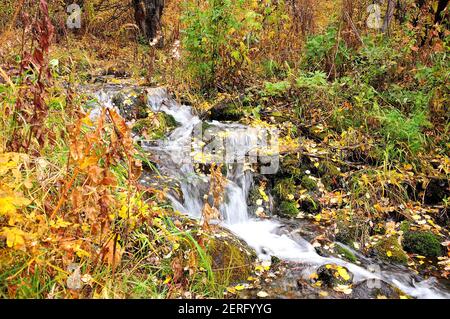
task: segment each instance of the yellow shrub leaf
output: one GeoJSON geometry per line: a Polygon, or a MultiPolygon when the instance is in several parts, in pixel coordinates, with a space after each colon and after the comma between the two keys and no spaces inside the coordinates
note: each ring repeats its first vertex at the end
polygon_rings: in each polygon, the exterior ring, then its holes
{"type": "Polygon", "coordinates": [[[4,227],[2,233],[2,235],[6,237],[7,246],[15,249],[20,250],[25,248],[25,241],[26,233],[19,229],[15,227],[9,228],[8,227],[4,227]]]}

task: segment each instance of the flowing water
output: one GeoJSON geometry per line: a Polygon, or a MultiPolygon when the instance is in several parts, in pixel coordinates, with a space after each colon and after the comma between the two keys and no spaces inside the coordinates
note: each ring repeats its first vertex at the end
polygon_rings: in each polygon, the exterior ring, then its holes
{"type": "MultiPolygon", "coordinates": [[[[284,225],[283,220],[269,219],[262,220],[250,215],[247,203],[247,197],[253,182],[253,172],[244,164],[227,164],[227,182],[223,204],[220,209],[222,217],[221,224],[233,232],[255,250],[261,260],[270,260],[271,256],[275,256],[282,260],[302,264],[302,275],[305,279],[321,265],[332,263],[347,267],[354,275],[354,283],[367,279],[381,279],[396,286],[409,295],[418,298],[450,298],[450,293],[434,278],[424,279],[419,277],[403,267],[398,268],[394,266],[389,267],[383,266],[383,270],[373,271],[378,268],[372,266],[370,259],[358,254],[359,259],[363,261],[361,266],[333,257],[323,257],[318,255],[314,247],[305,239],[280,231],[284,225]]],[[[174,208],[195,218],[201,218],[201,211],[209,188],[207,176],[197,169],[190,159],[196,155],[192,153],[193,132],[203,124],[199,117],[194,115],[190,107],[178,103],[162,88],[147,89],[148,105],[153,111],[162,111],[172,116],[180,125],[164,139],[155,143],[142,143],[143,148],[149,152],[157,155],[160,170],[176,179],[181,186],[182,196],[169,195],[174,208]]],[[[234,123],[223,123],[212,121],[207,124],[215,129],[216,135],[226,131],[226,142],[234,146],[243,153],[250,152],[256,137],[244,133],[246,126],[234,123]]],[[[121,88],[113,87],[104,87],[96,93],[100,104],[113,108],[111,98],[121,88]]]]}

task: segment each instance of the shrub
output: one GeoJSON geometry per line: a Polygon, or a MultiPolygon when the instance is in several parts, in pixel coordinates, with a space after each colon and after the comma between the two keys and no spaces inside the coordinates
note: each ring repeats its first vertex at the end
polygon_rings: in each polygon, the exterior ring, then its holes
{"type": "Polygon", "coordinates": [[[380,117],[382,125],[381,132],[388,144],[405,145],[412,153],[416,153],[421,150],[426,140],[425,136],[422,132],[422,129],[430,126],[430,124],[425,113],[423,112],[414,113],[411,117],[407,117],[398,110],[396,108],[388,111],[384,111],[380,117]]]}
{"type": "Polygon", "coordinates": [[[290,88],[291,86],[290,82],[286,81],[282,81],[273,83],[269,82],[265,82],[265,89],[263,93],[264,95],[273,96],[280,96],[287,92],[290,88]]]}
{"type": "Polygon", "coordinates": [[[347,47],[344,41],[338,41],[337,30],[336,26],[330,25],[324,33],[311,36],[306,40],[306,50],[304,62],[305,68],[311,71],[320,70],[318,71],[330,72],[334,66],[335,70],[345,69],[345,65],[350,61],[351,53],[351,49],[347,47]]]}
{"type": "Polygon", "coordinates": [[[259,15],[248,8],[246,0],[206,0],[200,4],[195,1],[187,1],[181,20],[185,25],[182,43],[186,52],[185,56],[186,68],[193,83],[197,84],[202,89],[207,89],[215,86],[219,83],[225,84],[238,80],[242,68],[250,62],[249,54],[252,43],[252,32],[260,29],[259,15]]]}

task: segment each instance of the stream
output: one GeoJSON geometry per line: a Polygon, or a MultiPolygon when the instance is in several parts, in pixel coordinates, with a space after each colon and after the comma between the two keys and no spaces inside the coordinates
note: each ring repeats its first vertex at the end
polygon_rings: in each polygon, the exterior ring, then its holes
{"type": "MultiPolygon", "coordinates": [[[[369,279],[373,280],[380,279],[399,288],[405,293],[416,298],[450,298],[450,290],[433,277],[424,279],[404,267],[389,265],[372,266],[376,262],[354,251],[360,261],[359,265],[334,257],[321,257],[309,242],[297,233],[286,231],[289,221],[278,218],[260,219],[253,215],[247,205],[247,198],[257,173],[252,171],[247,164],[238,162],[225,164],[227,181],[225,192],[224,201],[220,208],[221,218],[218,222],[243,240],[254,249],[261,260],[270,260],[273,255],[293,265],[301,265],[299,275],[306,280],[319,266],[330,263],[346,267],[354,275],[353,284],[369,279]]],[[[179,104],[170,96],[164,88],[146,88],[148,108],[154,111],[168,113],[180,124],[162,140],[149,142],[141,141],[142,148],[158,158],[158,168],[162,174],[172,177],[179,184],[182,195],[168,194],[174,208],[194,218],[201,218],[201,212],[209,186],[208,176],[198,169],[191,159],[196,156],[193,136],[196,130],[204,124],[189,106],[179,104]]],[[[254,131],[238,123],[223,123],[212,121],[206,124],[211,128],[214,136],[224,136],[223,140],[244,156],[253,150],[255,141],[259,138],[254,131]]],[[[119,85],[103,85],[98,88],[91,88],[100,105],[114,108],[112,97],[124,88],[119,85]]],[[[213,158],[218,154],[216,149],[208,154],[213,158]]],[[[91,116],[98,114],[98,109],[93,109],[91,116]]]]}

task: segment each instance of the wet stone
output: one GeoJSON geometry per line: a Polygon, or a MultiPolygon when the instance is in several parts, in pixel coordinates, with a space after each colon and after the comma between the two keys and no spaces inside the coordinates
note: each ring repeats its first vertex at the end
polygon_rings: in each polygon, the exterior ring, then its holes
{"type": "Polygon", "coordinates": [[[352,298],[357,299],[375,299],[383,297],[390,299],[399,299],[401,294],[403,295],[399,289],[381,280],[368,279],[353,285],[352,298]]]}

